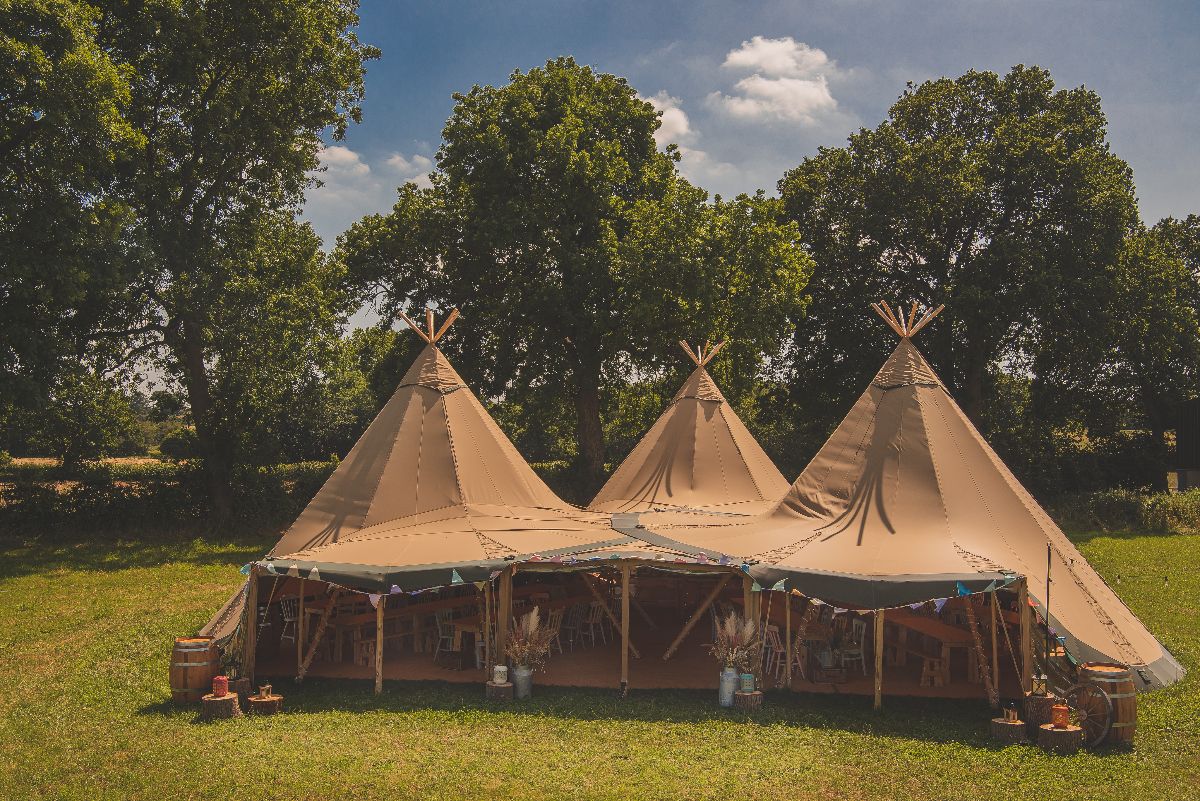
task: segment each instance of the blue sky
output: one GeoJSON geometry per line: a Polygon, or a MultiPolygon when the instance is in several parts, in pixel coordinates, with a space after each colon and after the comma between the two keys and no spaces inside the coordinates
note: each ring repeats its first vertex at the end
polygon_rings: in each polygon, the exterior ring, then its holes
{"type": "Polygon", "coordinates": [[[363,123],[323,152],[325,186],[310,190],[305,213],[328,243],[361,215],[389,209],[399,183],[427,180],[454,93],[478,84],[503,85],[513,69],[526,70],[560,54],[628,78],[635,89],[665,112],[662,138],[682,145],[684,175],[711,192],[772,191],[780,175],[822,145],[839,145],[853,129],[878,125],[905,84],[976,68],[1003,72],[1018,62],[1048,67],[1059,86],[1087,85],[1102,96],[1114,150],[1133,166],[1143,218],[1148,221],[1200,211],[1200,2],[1011,2],[1007,0],[766,2],[491,2],[363,0],[360,38],[383,49],[383,57],[369,65],[363,123]]]}

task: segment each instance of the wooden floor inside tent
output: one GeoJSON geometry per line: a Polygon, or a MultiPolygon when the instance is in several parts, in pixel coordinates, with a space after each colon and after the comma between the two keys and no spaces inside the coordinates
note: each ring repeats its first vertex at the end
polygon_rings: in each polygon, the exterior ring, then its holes
{"type": "MultiPolygon", "coordinates": [[[[705,647],[711,640],[711,624],[707,618],[691,631],[670,660],[661,659],[685,619],[673,610],[650,607],[649,612],[656,625],[652,627],[638,614],[631,615],[631,640],[641,652],[641,658],[630,658],[629,683],[631,689],[717,689],[718,665],[705,647]]],[[[620,687],[620,632],[595,647],[570,647],[565,641],[562,655],[555,648],[544,672],[535,673],[534,683],[545,686],[620,687]]],[[[967,681],[964,655],[959,652],[951,662],[951,684],[940,687],[921,687],[919,660],[910,660],[907,665],[884,667],[883,696],[935,697],[986,700],[984,685],[967,681]]],[[[389,648],[383,659],[383,678],[388,681],[440,681],[481,684],[489,677],[480,669],[454,669],[435,664],[430,654],[389,648]]],[[[848,666],[844,683],[815,683],[795,674],[791,689],[801,692],[872,696],[874,691],[873,662],[868,650],[865,676],[858,665],[848,666]]],[[[374,677],[374,665],[356,665],[352,661],[330,662],[317,660],[311,666],[307,675],[313,677],[369,680],[374,677]]],[[[275,657],[262,660],[258,666],[259,680],[282,679],[295,675],[295,659],[275,657]]],[[[1000,645],[1000,693],[1002,698],[1020,697],[1018,679],[1006,648],[1000,645]]],[[[765,683],[768,689],[777,686],[770,675],[765,683]]]]}

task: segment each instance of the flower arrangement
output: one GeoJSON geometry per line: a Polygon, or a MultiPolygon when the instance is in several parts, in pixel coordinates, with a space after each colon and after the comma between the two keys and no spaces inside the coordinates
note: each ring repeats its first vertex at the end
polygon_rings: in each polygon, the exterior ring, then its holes
{"type": "Polygon", "coordinates": [[[758,676],[762,657],[761,632],[757,621],[740,616],[734,611],[718,622],[715,642],[707,646],[713,655],[723,668],[734,669],[742,673],[753,673],[758,676]]]}
{"type": "Polygon", "coordinates": [[[539,670],[544,669],[545,661],[549,653],[554,632],[542,623],[538,607],[534,607],[532,611],[518,618],[510,635],[504,652],[516,666],[539,670]]]}

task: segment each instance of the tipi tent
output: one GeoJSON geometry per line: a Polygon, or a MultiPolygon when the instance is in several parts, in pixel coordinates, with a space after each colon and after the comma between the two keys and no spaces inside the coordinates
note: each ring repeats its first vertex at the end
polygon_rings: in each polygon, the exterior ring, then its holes
{"type": "Polygon", "coordinates": [[[697,509],[742,514],[759,513],[778,501],[788,490],[788,483],[721,394],[705,367],[726,343],[693,351],[685,342],[679,344],[697,366],[660,417],[600,490],[588,508],[605,512],[639,512],[662,509],[697,509]]]}
{"type": "Polygon", "coordinates": [[[962,585],[973,592],[1023,575],[1031,596],[1044,616],[1048,548],[1052,554],[1050,626],[1066,637],[1067,651],[1078,659],[1122,662],[1134,668],[1146,686],[1168,685],[1182,676],[1182,667],[1111,590],[977,432],[911,339],[941,308],[914,324],[915,308],[905,322],[884,305],[876,308],[902,340],[852,409],[774,509],[747,521],[717,520],[706,526],[673,515],[643,516],[641,522],[655,532],[700,548],[737,557],[765,587],[785,577],[805,594],[864,608],[885,608],[956,594],[962,585]]]}
{"type": "MultiPolygon", "coordinates": [[[[647,543],[614,531],[606,514],[581,510],[559,499],[534,472],[435,345],[457,315],[457,311],[435,332],[430,311],[425,331],[404,317],[427,345],[404,376],[396,392],[290,528],[259,565],[268,573],[318,579],[362,592],[385,592],[394,587],[410,590],[482,579],[515,560],[620,551],[627,546],[644,553],[647,543]]],[[[201,632],[220,638],[233,632],[241,613],[243,593],[238,593],[201,632]]]]}

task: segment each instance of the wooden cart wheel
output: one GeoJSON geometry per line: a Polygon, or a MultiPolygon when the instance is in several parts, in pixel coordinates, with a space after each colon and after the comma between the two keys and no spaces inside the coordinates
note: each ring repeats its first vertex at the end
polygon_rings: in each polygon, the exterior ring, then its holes
{"type": "Polygon", "coordinates": [[[1107,692],[1096,683],[1082,683],[1070,687],[1063,695],[1064,701],[1070,709],[1076,724],[1083,729],[1085,746],[1094,747],[1104,740],[1111,728],[1113,715],[1113,708],[1111,700],[1107,692]]]}

